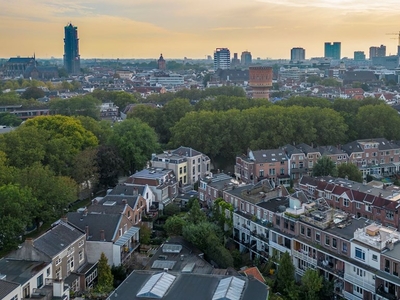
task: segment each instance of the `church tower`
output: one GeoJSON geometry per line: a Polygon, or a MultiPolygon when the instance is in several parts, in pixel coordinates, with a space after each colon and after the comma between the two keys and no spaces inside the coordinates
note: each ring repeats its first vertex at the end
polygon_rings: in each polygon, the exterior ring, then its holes
{"type": "Polygon", "coordinates": [[[166,61],[164,59],[162,54],[161,54],[159,59],[158,60],[158,69],[161,70],[166,70],[166,61]]]}

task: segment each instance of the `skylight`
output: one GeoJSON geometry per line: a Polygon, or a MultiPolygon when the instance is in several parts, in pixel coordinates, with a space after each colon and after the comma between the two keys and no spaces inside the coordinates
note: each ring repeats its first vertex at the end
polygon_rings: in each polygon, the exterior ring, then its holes
{"type": "Polygon", "coordinates": [[[140,290],[136,296],[140,298],[153,298],[160,299],[164,296],[175,280],[176,278],[177,277],[166,272],[164,272],[153,275],[140,290]]]}
{"type": "Polygon", "coordinates": [[[241,299],[245,284],[245,281],[241,279],[232,276],[227,278],[221,279],[213,296],[212,300],[237,300],[241,299]]]}

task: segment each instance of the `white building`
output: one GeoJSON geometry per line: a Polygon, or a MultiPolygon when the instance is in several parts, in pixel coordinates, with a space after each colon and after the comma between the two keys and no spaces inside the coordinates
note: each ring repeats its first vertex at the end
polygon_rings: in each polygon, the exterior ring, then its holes
{"type": "Polygon", "coordinates": [[[182,75],[178,74],[167,74],[161,73],[159,74],[155,74],[150,77],[150,85],[153,86],[173,86],[184,85],[184,78],[182,75]]]}

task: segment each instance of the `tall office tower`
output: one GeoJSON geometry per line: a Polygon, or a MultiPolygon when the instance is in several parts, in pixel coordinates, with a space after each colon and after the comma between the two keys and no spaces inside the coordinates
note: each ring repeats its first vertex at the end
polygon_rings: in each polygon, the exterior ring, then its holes
{"type": "Polygon", "coordinates": [[[374,57],[385,57],[386,55],[386,46],[382,45],[379,47],[373,46],[369,48],[369,58],[372,59],[374,57]]]}
{"type": "Polygon", "coordinates": [[[241,64],[247,66],[251,64],[252,62],[252,57],[251,52],[247,51],[243,51],[245,52],[242,52],[241,57],[241,64]]]}
{"type": "Polygon", "coordinates": [[[74,27],[71,23],[66,26],[65,27],[64,50],[64,66],[69,74],[78,74],[80,71],[80,64],[79,45],[79,41],[78,36],[77,27],[74,27]]]}
{"type": "Polygon", "coordinates": [[[161,70],[166,70],[166,63],[165,59],[164,59],[162,54],[160,54],[160,57],[157,62],[158,64],[158,69],[161,70]]]}
{"type": "Polygon", "coordinates": [[[231,63],[231,67],[235,67],[239,65],[240,64],[240,60],[238,58],[238,54],[236,53],[234,53],[234,57],[232,59],[231,63]]]}
{"type": "Polygon", "coordinates": [[[214,53],[214,68],[215,70],[222,69],[230,69],[230,50],[227,48],[216,48],[215,52],[214,53]]]}
{"type": "Polygon", "coordinates": [[[300,47],[296,47],[291,49],[291,62],[305,61],[305,49],[300,47]]]}
{"type": "Polygon", "coordinates": [[[341,44],[340,42],[336,42],[330,43],[331,42],[326,42],[325,44],[325,48],[324,57],[326,58],[330,58],[339,60],[341,57],[341,44]]]}
{"type": "Polygon", "coordinates": [[[364,61],[366,58],[364,51],[355,51],[354,54],[354,60],[357,61],[364,61]]]}
{"type": "Polygon", "coordinates": [[[269,92],[272,87],[273,70],[272,67],[258,66],[249,67],[249,85],[251,88],[253,98],[262,98],[269,99],[269,92]]]}

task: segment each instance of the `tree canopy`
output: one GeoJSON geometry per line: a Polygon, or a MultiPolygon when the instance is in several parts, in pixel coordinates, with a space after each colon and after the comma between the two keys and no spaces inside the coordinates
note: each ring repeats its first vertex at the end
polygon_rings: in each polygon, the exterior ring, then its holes
{"type": "Polygon", "coordinates": [[[335,163],[327,156],[321,156],[313,167],[312,172],[313,170],[313,176],[326,176],[330,175],[331,176],[336,177],[338,173],[335,163]]]}

